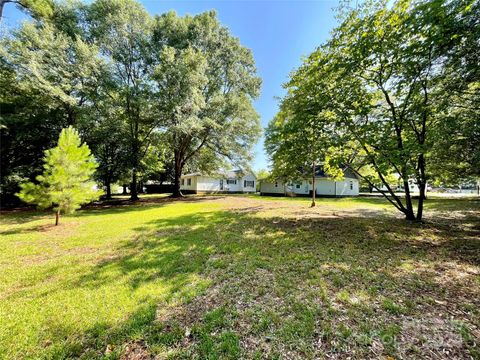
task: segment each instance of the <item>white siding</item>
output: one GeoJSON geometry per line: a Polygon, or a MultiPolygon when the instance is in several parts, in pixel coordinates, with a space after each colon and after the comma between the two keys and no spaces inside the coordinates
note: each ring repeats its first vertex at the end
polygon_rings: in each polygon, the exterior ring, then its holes
{"type": "Polygon", "coordinates": [[[197,176],[185,176],[187,177],[182,177],[180,181],[180,189],[183,190],[196,191],[197,189],[197,176]],[[191,183],[192,184],[188,185],[188,179],[190,179],[191,183]],[[183,180],[184,184],[182,186],[182,182],[183,180]]]}
{"type": "Polygon", "coordinates": [[[343,181],[337,181],[337,195],[342,196],[355,196],[359,194],[359,181],[356,179],[345,178],[343,181]]]}
{"type": "Polygon", "coordinates": [[[268,182],[264,179],[261,183],[260,190],[261,193],[283,194],[285,193],[285,189],[282,181],[279,180],[275,182],[268,182]],[[277,186],[274,185],[276,184],[277,186]]]}
{"type": "MultiPolygon", "coordinates": [[[[316,194],[326,196],[355,196],[359,195],[359,183],[357,179],[346,178],[341,181],[336,181],[326,178],[316,178],[315,181],[316,194]]],[[[312,190],[312,185],[311,180],[306,180],[290,182],[285,186],[281,180],[276,181],[277,185],[276,187],[274,182],[262,181],[260,188],[261,193],[281,194],[288,193],[293,193],[299,195],[309,195],[312,190]]]]}
{"type": "Polygon", "coordinates": [[[250,174],[240,178],[235,179],[230,177],[230,180],[236,180],[236,184],[227,184],[227,178],[219,178],[204,176],[197,175],[183,176],[181,180],[185,183],[181,184],[181,190],[191,191],[206,192],[218,192],[220,191],[236,193],[241,192],[255,192],[256,183],[256,179],[254,175],[250,174]],[[244,180],[253,181],[253,187],[244,187],[244,180]],[[220,181],[223,181],[223,189],[221,189],[220,181]],[[192,180],[191,181],[191,185],[188,185],[188,179],[192,180]]]}
{"type": "Polygon", "coordinates": [[[279,186],[282,186],[282,193],[291,194],[304,195],[308,195],[310,192],[312,187],[307,180],[301,180],[299,181],[289,182],[285,184],[283,182],[279,181],[277,182],[279,186]]]}
{"type": "Polygon", "coordinates": [[[240,181],[240,190],[238,191],[247,192],[256,192],[256,177],[252,174],[248,174],[238,181],[240,181]],[[253,186],[245,186],[245,182],[252,181],[253,181],[253,186]]]}
{"type": "Polygon", "coordinates": [[[308,180],[300,180],[302,181],[297,181],[293,182],[292,189],[292,190],[295,194],[304,195],[308,195],[310,192],[312,187],[308,180]]]}
{"type": "Polygon", "coordinates": [[[241,179],[231,178],[229,178],[224,180],[225,188],[224,190],[230,192],[240,192],[242,188],[241,181],[241,179]],[[233,180],[237,182],[234,184],[227,184],[227,180],[233,180]]]}
{"type": "Polygon", "coordinates": [[[316,178],[315,182],[316,194],[320,195],[333,196],[335,195],[335,182],[331,180],[323,178],[316,178]]]}
{"type": "MultiPolygon", "coordinates": [[[[196,190],[199,191],[220,191],[220,179],[202,176],[198,176],[197,179],[197,186],[196,190]]],[[[224,187],[225,185],[225,180],[224,182],[224,187]]]]}

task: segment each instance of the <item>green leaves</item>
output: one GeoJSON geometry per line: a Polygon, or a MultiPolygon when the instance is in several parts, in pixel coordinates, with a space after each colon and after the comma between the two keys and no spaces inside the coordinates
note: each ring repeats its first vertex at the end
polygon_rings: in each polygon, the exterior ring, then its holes
{"type": "MultiPolygon", "coordinates": [[[[455,127],[472,139],[472,125],[462,126],[467,117],[478,118],[478,106],[473,105],[479,93],[470,93],[471,82],[478,84],[478,77],[472,70],[471,61],[478,58],[477,52],[473,47],[461,45],[456,35],[460,34],[474,43],[480,37],[470,13],[463,18],[458,15],[464,7],[461,0],[446,4],[442,1],[414,2],[400,0],[390,5],[382,1],[362,3],[355,9],[342,14],[342,23],[332,33],[332,39],[317,49],[292,76],[287,86],[288,94],[282,101],[280,114],[270,124],[267,133],[266,146],[278,174],[292,174],[293,169],[300,169],[302,161],[324,161],[332,176],[338,177],[341,163],[364,178],[372,186],[379,183],[389,190],[384,194],[408,219],[413,219],[413,208],[407,182],[413,180],[419,185],[421,199],[427,182],[436,174],[429,172],[428,161],[442,153],[441,149],[450,148],[443,140],[449,141],[453,127],[441,125],[444,120],[453,125],[453,116],[458,120],[455,127]],[[394,193],[399,179],[405,189],[405,202],[394,193]],[[451,52],[451,46],[459,50],[451,52]],[[470,26],[470,32],[464,31],[470,26]]],[[[422,217],[422,202],[419,203],[417,221],[422,217]]],[[[474,153],[478,153],[478,147],[472,146],[474,153]]],[[[455,151],[454,158],[461,152],[455,151]]],[[[465,161],[469,156],[461,156],[465,161]]]]}
{"type": "Polygon", "coordinates": [[[160,119],[160,127],[167,134],[170,146],[174,153],[176,178],[180,178],[184,165],[194,172],[201,169],[205,172],[212,172],[224,165],[226,160],[237,165],[246,166],[251,156],[251,150],[260,133],[260,126],[258,116],[253,107],[253,100],[258,94],[261,80],[257,77],[253,57],[250,51],[240,45],[239,41],[230,34],[228,30],[219,23],[214,12],[209,12],[193,16],[180,17],[171,12],[155,18],[153,41],[155,70],[152,78],[157,88],[152,97],[160,119]]]}
{"type": "Polygon", "coordinates": [[[27,22],[15,33],[13,38],[7,38],[3,39],[0,53],[16,71],[17,81],[21,81],[36,89],[43,92],[56,101],[71,107],[75,107],[82,97],[95,88],[99,72],[102,66],[102,61],[98,56],[98,49],[94,46],[88,44],[78,37],[73,40],[50,23],[45,23],[41,26],[32,22],[27,22]]]}
{"type": "Polygon", "coordinates": [[[82,144],[77,131],[71,127],[62,130],[60,135],[57,147],[50,149],[45,152],[44,164],[44,172],[36,178],[38,184],[30,183],[30,182],[22,184],[21,189],[17,196],[25,202],[35,204],[40,208],[44,209],[53,206],[54,211],[59,211],[63,213],[72,213],[82,204],[98,198],[99,193],[96,189],[95,183],[90,180],[97,166],[97,165],[86,144],[82,144]]]}
{"type": "MultiPolygon", "coordinates": [[[[261,82],[257,75],[252,53],[219,22],[214,11],[192,16],[181,17],[172,12],[153,18],[137,0],[97,0],[88,4],[77,2],[53,3],[51,16],[35,18],[1,40],[0,54],[6,60],[0,64],[0,84],[15,83],[12,93],[2,95],[0,100],[7,103],[12,110],[2,122],[10,130],[12,142],[16,145],[24,134],[30,134],[34,131],[19,125],[19,120],[35,126],[37,121],[55,125],[44,139],[50,141],[55,138],[59,129],[72,124],[86,134],[101,165],[98,177],[106,185],[129,171],[132,176],[132,199],[136,199],[137,178],[152,161],[151,156],[158,144],[152,145],[161,136],[164,147],[169,146],[172,153],[160,160],[175,158],[177,173],[185,166],[206,168],[209,163],[205,160],[216,156],[221,160],[210,162],[211,170],[227,161],[244,166],[252,156],[251,151],[261,131],[258,115],[252,104],[259,92],[261,82]],[[17,106],[24,101],[29,106],[17,106]],[[118,172],[118,166],[128,167],[118,172]]],[[[6,142],[9,147],[1,156],[12,160],[15,147],[6,142]]],[[[30,151],[39,155],[48,145],[43,143],[30,151]]],[[[10,176],[15,172],[13,160],[5,176],[10,176]]],[[[25,174],[32,177],[32,171],[25,174]]]]}
{"type": "Polygon", "coordinates": [[[187,134],[197,131],[202,130],[202,125],[198,118],[205,107],[205,98],[202,92],[207,83],[206,68],[207,64],[205,58],[202,54],[191,47],[184,49],[177,49],[167,46],[161,50],[157,65],[155,69],[153,77],[157,84],[159,90],[155,97],[159,105],[160,111],[165,118],[162,125],[167,125],[169,131],[181,134],[187,134]]]}
{"type": "Polygon", "coordinates": [[[310,56],[302,67],[292,74],[290,82],[286,86],[289,94],[282,100],[280,113],[269,123],[266,133],[265,147],[273,162],[273,176],[293,180],[304,178],[307,170],[311,168],[314,163],[319,164],[324,162],[327,150],[335,142],[334,125],[338,115],[328,106],[329,90],[333,85],[330,76],[316,77],[320,67],[325,67],[328,63],[328,59],[323,51],[319,50],[310,56]]]}

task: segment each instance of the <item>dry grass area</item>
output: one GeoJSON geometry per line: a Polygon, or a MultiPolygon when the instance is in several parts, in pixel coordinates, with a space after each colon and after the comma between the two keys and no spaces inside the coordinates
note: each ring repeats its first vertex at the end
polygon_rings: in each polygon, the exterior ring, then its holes
{"type": "Polygon", "coordinates": [[[50,218],[44,213],[24,212],[3,214],[0,224],[1,244],[4,251],[0,256],[0,352],[5,358],[212,359],[387,359],[480,359],[480,200],[432,199],[427,201],[426,222],[422,224],[407,223],[381,199],[320,199],[316,208],[309,208],[309,199],[266,198],[255,196],[216,196],[211,197],[191,197],[178,201],[162,198],[149,198],[135,205],[124,201],[96,205],[67,218],[61,228],[49,227],[50,218]]]}

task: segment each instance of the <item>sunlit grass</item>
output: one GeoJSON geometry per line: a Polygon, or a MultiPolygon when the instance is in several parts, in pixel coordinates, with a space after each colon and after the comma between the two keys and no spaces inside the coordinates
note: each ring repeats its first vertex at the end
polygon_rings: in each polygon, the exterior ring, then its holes
{"type": "MultiPolygon", "coordinates": [[[[82,346],[81,334],[87,331],[98,331],[98,336],[122,324],[142,306],[168,300],[174,295],[187,298],[194,295],[210,282],[198,273],[182,273],[173,268],[166,270],[153,266],[143,267],[152,257],[159,256],[158,267],[182,253],[176,253],[176,247],[187,246],[181,242],[178,246],[171,244],[162,245],[163,239],[152,234],[147,235],[149,230],[154,228],[153,222],[158,219],[166,220],[181,216],[215,210],[214,204],[206,208],[200,204],[186,203],[179,206],[173,203],[162,207],[152,206],[140,207],[126,211],[122,209],[82,211],[76,216],[63,218],[61,227],[49,227],[53,218],[48,215],[38,216],[35,220],[1,226],[0,283],[0,316],[2,320],[0,328],[0,354],[4,354],[6,358],[20,357],[38,354],[39,350],[55,353],[69,343],[67,347],[82,346]],[[143,253],[131,245],[132,238],[141,240],[145,236],[151,237],[158,249],[143,253]],[[121,266],[111,260],[129,257],[121,266]],[[43,346],[52,342],[53,346],[43,346]],[[141,280],[152,277],[148,281],[141,280]]],[[[22,221],[27,219],[31,214],[16,215],[22,221]]],[[[190,261],[195,261],[196,252],[192,252],[190,261]]],[[[198,238],[192,233],[191,243],[195,242],[198,238]]]]}
{"type": "Polygon", "coordinates": [[[480,285],[478,200],[427,200],[427,219],[436,217],[425,224],[407,224],[381,199],[318,199],[317,209],[310,209],[308,198],[266,198],[254,196],[210,197],[191,196],[181,202],[151,196],[141,204],[93,208],[62,218],[61,226],[54,228],[52,214],[25,211],[0,214],[0,356],[6,359],[27,358],[117,358],[130,352],[182,358],[281,358],[287,354],[291,357],[316,358],[334,354],[367,358],[376,354],[411,357],[425,351],[441,354],[434,344],[422,339],[430,332],[447,339],[450,353],[460,356],[478,356],[476,335],[480,326],[479,299],[480,285]]]}

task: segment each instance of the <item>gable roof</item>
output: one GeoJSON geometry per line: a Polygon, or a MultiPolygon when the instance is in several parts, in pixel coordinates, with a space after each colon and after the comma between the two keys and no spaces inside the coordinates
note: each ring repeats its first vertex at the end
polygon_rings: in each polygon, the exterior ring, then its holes
{"type": "MultiPolygon", "coordinates": [[[[342,170],[345,178],[358,179],[358,176],[351,170],[347,167],[342,167],[342,170]]],[[[315,176],[318,177],[323,178],[327,178],[331,177],[329,175],[325,173],[323,166],[320,165],[316,167],[315,176]]]]}
{"type": "MultiPolygon", "coordinates": [[[[327,174],[326,174],[322,165],[317,165],[315,171],[315,177],[318,178],[330,178],[332,177],[327,174]]],[[[344,178],[355,179],[359,180],[358,179],[358,177],[353,171],[346,167],[342,167],[342,170],[344,174],[344,178]]],[[[311,168],[303,171],[304,177],[304,179],[308,179],[312,176],[311,172],[311,168]]]]}
{"type": "Polygon", "coordinates": [[[243,177],[244,176],[251,174],[242,170],[237,169],[237,170],[220,171],[216,173],[207,174],[203,174],[200,172],[196,172],[182,175],[182,177],[202,176],[209,177],[214,177],[212,178],[219,177],[229,179],[238,179],[243,177]]]}

